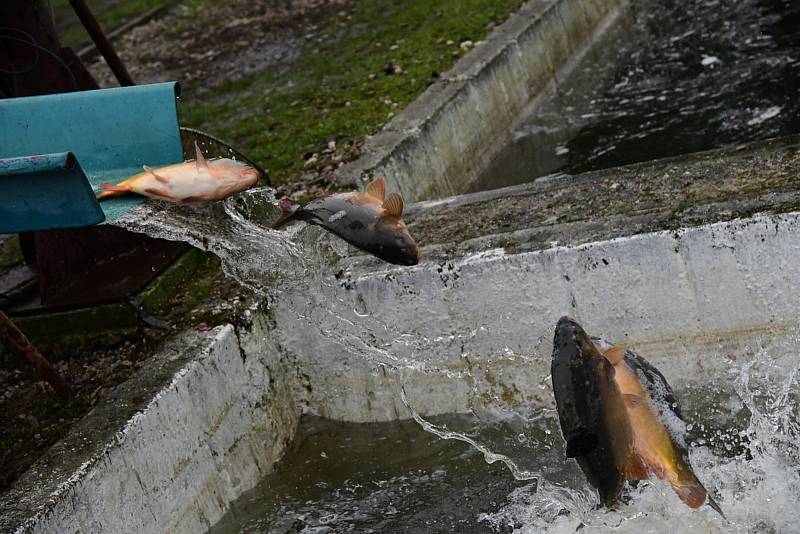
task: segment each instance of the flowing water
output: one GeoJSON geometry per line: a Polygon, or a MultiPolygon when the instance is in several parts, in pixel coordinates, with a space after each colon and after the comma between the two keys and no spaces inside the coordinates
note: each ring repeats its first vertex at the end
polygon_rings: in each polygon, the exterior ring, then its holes
{"type": "MultiPolygon", "coordinates": [[[[149,203],[121,225],[161,237],[185,240],[219,255],[227,272],[269,302],[302,294],[294,312],[310,333],[327,338],[353,356],[398,372],[401,398],[413,419],[405,422],[361,425],[306,419],[288,455],[257,488],[240,499],[212,532],[576,532],[605,532],[612,528],[620,532],[673,532],[675,528],[700,532],[793,532],[800,521],[800,433],[798,424],[800,361],[797,357],[798,335],[760,340],[749,358],[726,358],[726,350],[693,352],[690,348],[676,359],[728,361],[724,369],[697,381],[683,379],[673,382],[688,422],[693,464],[701,480],[714,492],[730,521],[725,521],[707,507],[694,512],[685,507],[666,484],[652,480],[629,490],[629,502],[613,512],[598,508],[598,500],[574,461],[566,460],[546,371],[536,386],[542,402],[507,402],[493,390],[491,380],[471,369],[438,368],[435,352],[488,334],[481,329],[438,333],[405,331],[337,295],[337,257],[348,253],[347,248],[317,228],[302,225],[279,232],[267,229],[273,215],[269,190],[254,190],[215,206],[201,207],[171,206],[149,203]],[[447,381],[469,383],[471,414],[430,418],[419,415],[417,406],[425,403],[414,383],[423,375],[435,375],[447,381]]],[[[487,360],[493,366],[509,365],[516,370],[546,362],[550,354],[515,354],[508,351],[487,360]]],[[[661,367],[668,379],[670,367],[661,367]]]]}
{"type": "MultiPolygon", "coordinates": [[[[479,328],[444,332],[403,331],[338,295],[339,257],[350,254],[347,246],[317,228],[301,225],[278,232],[267,228],[277,214],[270,189],[255,189],[212,206],[169,206],[151,201],[116,224],[153,236],[184,241],[221,257],[225,271],[268,303],[302,294],[292,311],[310,332],[334,342],[352,356],[398,373],[401,399],[414,419],[393,423],[351,425],[306,417],[288,454],[258,487],[241,498],[211,532],[608,532],[794,532],[800,524],[800,447],[797,336],[765,341],[749,359],[733,359],[722,374],[673,383],[689,423],[693,466],[727,513],[728,522],[706,507],[696,512],[685,507],[666,484],[650,481],[629,490],[629,502],[613,512],[598,508],[598,499],[573,461],[566,461],[548,377],[543,374],[537,387],[543,402],[507,403],[471,371],[438,368],[432,353],[488,334],[479,328]],[[422,374],[470,384],[470,414],[425,418],[417,412],[422,400],[412,382],[422,374]]],[[[621,66],[602,66],[602,73],[586,67],[576,75],[609,82],[592,84],[591,94],[565,89],[515,131],[517,140],[476,185],[476,189],[519,182],[556,171],[575,172],[797,131],[799,114],[800,46],[797,4],[780,0],[708,1],[668,2],[634,12],[635,22],[621,33],[636,36],[614,46],[630,46],[621,66]]],[[[519,369],[549,360],[549,354],[515,354],[508,351],[493,360],[510,362],[519,369]]],[[[687,351],[686,358],[721,358],[721,354],[687,351]]]]}
{"type": "Polygon", "coordinates": [[[632,13],[586,54],[575,70],[537,110],[514,126],[512,140],[470,188],[475,191],[528,182],[538,177],[558,173],[573,174],[762,139],[800,133],[800,4],[795,0],[686,0],[634,1],[632,13]]]}
{"type": "MultiPolygon", "coordinates": [[[[673,382],[688,422],[693,464],[700,478],[715,494],[729,521],[707,508],[689,511],[666,484],[652,480],[629,490],[629,503],[612,512],[598,508],[598,500],[574,461],[566,460],[548,377],[543,373],[537,387],[544,402],[507,403],[478,372],[438,368],[432,355],[444,345],[458,344],[487,334],[480,329],[461,332],[405,332],[337,295],[337,256],[347,254],[346,248],[317,228],[301,226],[278,233],[266,228],[272,216],[269,190],[255,190],[214,207],[146,205],[147,216],[121,222],[126,226],[162,237],[186,240],[221,256],[225,270],[268,301],[299,293],[303,296],[294,312],[310,331],[335,342],[348,353],[385,368],[399,371],[401,399],[414,419],[405,422],[357,425],[306,418],[288,455],[259,486],[239,499],[212,532],[576,532],[604,532],[611,528],[621,532],[672,532],[676,528],[701,532],[793,532],[800,515],[800,429],[798,421],[800,368],[796,334],[780,339],[764,339],[749,358],[724,358],[726,349],[716,353],[686,351],[679,360],[709,359],[730,362],[724,370],[701,381],[683,380],[673,382]],[[436,375],[450,382],[469,382],[471,414],[430,418],[420,416],[416,407],[424,399],[405,393],[421,375],[436,375]]],[[[510,362],[516,370],[548,360],[549,354],[514,354],[508,351],[487,361],[496,366],[510,362]]],[[[669,379],[670,367],[661,367],[669,379]]]]}
{"type": "Polygon", "coordinates": [[[724,520],[708,507],[695,511],[686,508],[666,483],[650,480],[626,491],[628,503],[613,512],[598,507],[598,499],[574,461],[565,459],[564,447],[553,406],[525,405],[426,419],[416,414],[418,426],[409,421],[377,424],[340,423],[316,418],[306,418],[289,453],[258,487],[244,495],[210,533],[360,532],[462,532],[466,533],[545,532],[633,532],[795,532],[800,519],[796,503],[800,501],[800,367],[796,355],[796,336],[759,349],[751,360],[728,368],[728,380],[682,383],[675,387],[687,420],[692,462],[700,479],[714,492],[728,518],[724,520]]]}

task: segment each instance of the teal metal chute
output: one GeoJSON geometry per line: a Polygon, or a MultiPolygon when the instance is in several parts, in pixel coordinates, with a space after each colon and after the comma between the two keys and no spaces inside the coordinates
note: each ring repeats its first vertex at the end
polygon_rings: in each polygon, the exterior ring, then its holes
{"type": "Polygon", "coordinates": [[[174,82],[6,99],[0,99],[0,189],[0,233],[82,226],[115,219],[144,199],[134,195],[114,198],[98,203],[90,192],[104,182],[117,182],[141,171],[144,164],[156,167],[184,161],[177,114],[178,85],[174,82]],[[25,205],[31,210],[23,214],[25,205]]]}

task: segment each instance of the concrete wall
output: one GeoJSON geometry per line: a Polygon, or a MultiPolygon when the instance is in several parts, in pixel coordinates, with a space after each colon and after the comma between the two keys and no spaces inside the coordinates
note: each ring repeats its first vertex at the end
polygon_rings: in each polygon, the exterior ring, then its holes
{"type": "Polygon", "coordinates": [[[800,213],[763,216],[681,230],[651,233],[576,246],[508,255],[501,249],[475,254],[450,263],[423,263],[414,268],[353,272],[325,290],[333,308],[305,307],[304,295],[280,300],[274,312],[282,345],[297,355],[312,384],[310,411],[326,417],[354,421],[388,420],[409,415],[396,392],[403,381],[419,412],[426,414],[469,411],[477,396],[496,397],[504,402],[535,401],[544,377],[548,376],[553,329],[558,317],[569,313],[590,332],[614,341],[647,348],[645,355],[675,380],[723,370],[725,358],[739,357],[742,345],[795,329],[798,323],[800,280],[800,213]],[[311,335],[299,325],[295,309],[304,309],[327,335],[311,335]],[[740,348],[724,349],[725,340],[738,336],[740,348]],[[356,329],[367,342],[355,345],[356,329]]]}
{"type": "MultiPolygon", "coordinates": [[[[650,233],[579,245],[515,254],[493,249],[446,263],[424,262],[413,268],[358,269],[356,262],[334,283],[323,285],[324,300],[309,300],[309,294],[281,294],[269,316],[257,313],[249,330],[220,327],[205,338],[180,344],[157,359],[190,358],[172,371],[172,379],[121,425],[111,440],[87,438],[94,427],[87,423],[73,432],[4,496],[1,528],[9,529],[30,516],[16,532],[200,532],[220,518],[231,502],[256,483],[280,457],[304,411],[347,421],[386,421],[411,415],[400,397],[402,384],[413,407],[425,416],[520,403],[553,403],[547,384],[553,327],[559,316],[570,313],[592,333],[632,346],[657,365],[674,385],[699,376],[711,381],[726,379],[726,358],[750,358],[747,348],[798,332],[800,264],[792,259],[800,256],[800,212],[712,224],[688,229],[650,233]],[[77,449],[88,442],[88,457],[68,472],[54,455],[60,450],[77,449]]],[[[120,410],[133,400],[137,384],[126,384],[128,393],[101,409],[120,410]]]]}
{"type": "MultiPolygon", "coordinates": [[[[69,479],[51,486],[41,481],[41,474],[32,469],[15,487],[26,503],[5,501],[4,509],[31,507],[18,513],[34,514],[16,531],[61,534],[67,532],[202,532],[222,516],[230,502],[255,485],[280,457],[296,429],[301,403],[296,396],[294,372],[288,371],[275,346],[269,342],[264,319],[257,319],[249,332],[238,335],[230,325],[216,329],[202,344],[183,346],[186,351],[195,350],[189,363],[179,369],[171,380],[101,448],[91,453],[69,479]]],[[[10,530],[12,518],[4,514],[3,523],[10,530]]]]}
{"type": "Polygon", "coordinates": [[[556,86],[568,73],[597,37],[609,28],[628,4],[628,0],[531,0],[522,7],[517,15],[500,26],[480,45],[468,54],[412,104],[397,116],[378,134],[367,140],[363,150],[364,156],[336,173],[340,180],[357,181],[365,175],[386,177],[389,189],[399,191],[408,202],[457,194],[465,190],[510,138],[513,124],[538,104],[537,97],[556,86]]]}

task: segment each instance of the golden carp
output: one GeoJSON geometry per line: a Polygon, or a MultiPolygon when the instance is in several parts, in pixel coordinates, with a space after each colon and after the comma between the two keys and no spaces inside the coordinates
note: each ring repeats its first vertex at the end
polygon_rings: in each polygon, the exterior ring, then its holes
{"type": "Polygon", "coordinates": [[[609,346],[598,340],[598,345],[606,358],[615,368],[615,380],[623,396],[633,435],[634,448],[646,471],[632,474],[631,478],[646,479],[648,474],[668,482],[684,503],[692,508],[698,508],[706,502],[724,518],[722,510],[709,494],[692,470],[682,436],[677,435],[682,424],[680,411],[673,392],[663,375],[654,366],[638,355],[620,346],[609,346]]]}
{"type": "Polygon", "coordinates": [[[365,192],[352,192],[336,194],[314,200],[303,206],[299,206],[287,199],[282,199],[280,204],[283,214],[272,227],[277,228],[292,220],[301,220],[322,227],[358,248],[392,264],[407,265],[416,265],[420,258],[420,251],[402,219],[404,205],[402,197],[396,193],[386,196],[384,179],[379,177],[367,185],[365,192]]]}
{"type": "Polygon", "coordinates": [[[228,158],[205,159],[195,142],[196,160],[152,169],[145,165],[143,172],[130,177],[117,184],[103,183],[101,187],[102,191],[96,195],[98,200],[131,193],[135,193],[152,198],[182,203],[217,201],[254,186],[261,177],[258,170],[244,163],[228,158]]]}

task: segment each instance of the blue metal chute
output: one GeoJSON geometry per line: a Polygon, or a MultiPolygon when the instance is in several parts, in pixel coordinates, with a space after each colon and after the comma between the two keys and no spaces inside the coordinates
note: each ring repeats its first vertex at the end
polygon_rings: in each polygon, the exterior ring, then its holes
{"type": "MultiPolygon", "coordinates": [[[[96,189],[104,182],[115,183],[141,171],[143,165],[157,167],[183,161],[176,101],[179,86],[174,82],[0,100],[0,159],[15,158],[17,167],[31,162],[30,172],[36,174],[36,179],[25,180],[26,170],[18,168],[10,175],[0,165],[0,198],[5,205],[13,196],[38,197],[39,213],[50,213],[45,228],[63,228],[77,226],[76,220],[91,220],[97,223],[97,210],[101,208],[106,220],[114,220],[132,207],[142,202],[144,198],[134,195],[113,198],[98,204],[92,197],[91,202],[76,202],[71,210],[65,210],[64,196],[67,189],[77,198],[85,194],[86,186],[73,179],[67,181],[57,172],[44,172],[32,164],[32,155],[50,154],[45,158],[55,158],[68,152],[74,154],[73,170],[83,170],[89,184],[96,189]]],[[[6,220],[7,214],[1,211],[0,232],[43,229],[32,217],[26,219],[32,226],[21,224],[22,216],[14,216],[20,224],[6,220]]]]}
{"type": "Polygon", "coordinates": [[[3,193],[0,205],[0,233],[9,233],[85,226],[102,222],[105,217],[79,164],[72,152],[5,159],[0,159],[0,189],[3,193]]]}

